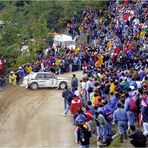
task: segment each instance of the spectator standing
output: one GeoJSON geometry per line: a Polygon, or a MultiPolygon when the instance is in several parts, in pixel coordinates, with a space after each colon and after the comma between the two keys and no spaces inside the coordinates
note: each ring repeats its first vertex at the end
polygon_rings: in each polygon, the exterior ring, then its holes
{"type": "Polygon", "coordinates": [[[24,69],[21,67],[19,67],[18,74],[20,79],[20,83],[21,85],[23,81],[26,74],[25,73],[24,69]]]}
{"type": "Polygon", "coordinates": [[[75,74],[73,74],[72,81],[71,80],[72,91],[74,92],[78,86],[78,80],[75,74]]]}
{"type": "Polygon", "coordinates": [[[16,80],[17,76],[15,75],[13,71],[11,71],[9,77],[9,83],[14,86],[15,86],[17,81],[16,80]]]}
{"type": "Polygon", "coordinates": [[[74,125],[75,123],[75,119],[78,114],[78,109],[82,108],[82,103],[79,98],[78,98],[75,94],[74,97],[72,101],[71,100],[70,110],[73,117],[74,125]]]}
{"type": "Polygon", "coordinates": [[[123,135],[124,133],[126,137],[127,124],[128,118],[127,119],[127,114],[125,110],[124,108],[123,110],[121,103],[118,103],[117,107],[118,107],[116,111],[114,112],[113,117],[113,121],[116,125],[117,123],[118,129],[118,133],[120,136],[120,141],[122,144],[123,140],[123,135]]]}
{"type": "Polygon", "coordinates": [[[90,145],[91,131],[89,131],[89,129],[87,125],[87,124],[80,123],[79,126],[78,133],[78,137],[77,135],[78,139],[78,143],[80,143],[80,148],[90,148],[91,146],[90,145]]]}

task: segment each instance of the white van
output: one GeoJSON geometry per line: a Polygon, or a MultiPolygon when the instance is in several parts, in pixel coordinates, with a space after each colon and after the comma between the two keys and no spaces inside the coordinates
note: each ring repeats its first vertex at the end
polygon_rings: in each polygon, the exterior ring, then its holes
{"type": "Polygon", "coordinates": [[[76,45],[75,40],[73,40],[71,36],[63,34],[57,34],[59,35],[55,35],[53,41],[53,47],[61,46],[65,46],[71,49],[75,49],[76,45]]]}

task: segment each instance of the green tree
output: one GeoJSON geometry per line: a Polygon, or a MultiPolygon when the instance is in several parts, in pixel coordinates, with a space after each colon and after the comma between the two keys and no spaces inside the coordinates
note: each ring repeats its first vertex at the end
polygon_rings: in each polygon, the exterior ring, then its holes
{"type": "Polygon", "coordinates": [[[39,18],[39,19],[33,21],[31,26],[32,36],[34,39],[39,39],[37,38],[42,39],[43,39],[47,37],[48,31],[47,26],[47,22],[44,16],[42,14],[39,18]]]}

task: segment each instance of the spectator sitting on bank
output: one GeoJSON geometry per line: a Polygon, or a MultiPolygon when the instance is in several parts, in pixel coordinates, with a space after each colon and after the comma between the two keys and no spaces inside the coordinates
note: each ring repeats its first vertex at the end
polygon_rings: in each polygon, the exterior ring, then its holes
{"type": "Polygon", "coordinates": [[[130,128],[131,134],[127,136],[130,138],[131,138],[133,139],[129,142],[135,147],[146,147],[146,138],[142,132],[143,131],[141,131],[138,129],[136,129],[135,125],[130,125],[130,128]]]}

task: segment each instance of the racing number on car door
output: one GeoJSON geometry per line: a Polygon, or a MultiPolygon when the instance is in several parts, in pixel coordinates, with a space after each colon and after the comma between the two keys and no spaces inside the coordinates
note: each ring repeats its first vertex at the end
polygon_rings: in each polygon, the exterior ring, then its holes
{"type": "Polygon", "coordinates": [[[56,87],[56,79],[54,75],[50,74],[45,74],[46,80],[46,86],[49,87],[56,87]]]}

